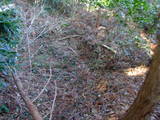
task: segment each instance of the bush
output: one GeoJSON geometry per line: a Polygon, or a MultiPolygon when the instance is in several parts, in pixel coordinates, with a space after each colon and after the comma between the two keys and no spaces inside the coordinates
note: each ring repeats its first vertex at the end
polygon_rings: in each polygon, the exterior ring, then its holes
{"type": "Polygon", "coordinates": [[[14,9],[16,8],[10,8],[8,7],[9,5],[4,6],[4,4],[3,6],[1,1],[0,4],[0,36],[0,72],[4,72],[6,73],[7,68],[6,64],[10,66],[16,65],[15,64],[15,59],[17,55],[15,51],[16,46],[18,43],[21,37],[21,31],[20,27],[21,29],[20,24],[21,24],[20,17],[17,16],[17,10],[14,9]]]}
{"type": "MultiPolygon", "coordinates": [[[[21,37],[20,28],[20,22],[21,22],[19,17],[17,17],[17,11],[12,7],[14,7],[13,4],[8,4],[10,3],[9,1],[11,0],[4,0],[0,2],[0,90],[1,92],[7,89],[4,88],[8,87],[9,84],[4,81],[3,80],[2,74],[4,75],[8,75],[9,71],[8,70],[8,66],[14,66],[15,64],[15,60],[17,55],[15,51],[16,46],[18,43],[21,37]]],[[[1,105],[0,103],[0,113],[7,112],[9,112],[9,108],[5,105],[7,104],[2,103],[1,105]]]]}

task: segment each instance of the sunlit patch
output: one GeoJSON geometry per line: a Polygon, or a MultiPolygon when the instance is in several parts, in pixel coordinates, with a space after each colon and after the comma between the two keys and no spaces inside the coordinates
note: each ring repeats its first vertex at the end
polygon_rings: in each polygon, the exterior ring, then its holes
{"type": "Polygon", "coordinates": [[[151,41],[148,37],[147,39],[147,35],[143,32],[140,33],[141,38],[145,40],[150,43],[151,41]]]}
{"type": "Polygon", "coordinates": [[[142,65],[134,68],[125,69],[127,70],[123,71],[129,76],[141,76],[145,74],[148,70],[148,67],[146,67],[142,65]]]}

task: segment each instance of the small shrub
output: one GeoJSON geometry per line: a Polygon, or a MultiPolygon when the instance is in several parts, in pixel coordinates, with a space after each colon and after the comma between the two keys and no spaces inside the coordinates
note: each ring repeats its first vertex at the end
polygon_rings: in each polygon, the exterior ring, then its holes
{"type": "MultiPolygon", "coordinates": [[[[17,54],[15,49],[21,37],[21,26],[20,28],[21,21],[17,14],[18,14],[16,8],[15,10],[14,6],[10,7],[11,4],[10,3],[11,0],[4,0],[0,1],[0,74],[8,75],[9,71],[8,70],[8,66],[15,66],[16,58],[17,54]]],[[[4,88],[8,87],[9,84],[1,78],[3,76],[0,76],[0,91],[5,91],[6,89],[4,88]]],[[[9,108],[3,103],[1,104],[0,105],[0,113],[7,113],[9,112],[9,108]]]]}
{"type": "MultiPolygon", "coordinates": [[[[15,59],[17,54],[16,54],[15,50],[16,46],[18,43],[21,37],[21,31],[20,22],[21,22],[19,17],[17,17],[17,11],[15,9],[11,9],[7,8],[9,9],[3,11],[3,8],[0,12],[0,72],[2,72],[6,71],[6,64],[10,65],[14,65],[15,63],[15,59]]],[[[2,7],[1,5],[0,9],[2,7]]]]}

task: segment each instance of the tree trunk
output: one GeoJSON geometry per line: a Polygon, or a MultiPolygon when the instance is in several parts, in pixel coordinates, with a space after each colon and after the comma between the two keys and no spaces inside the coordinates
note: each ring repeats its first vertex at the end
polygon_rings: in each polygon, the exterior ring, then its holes
{"type": "MultiPolygon", "coordinates": [[[[155,104],[159,102],[160,98],[160,41],[159,43],[155,50],[150,68],[145,80],[139,92],[137,97],[134,102],[123,117],[122,120],[145,120],[146,115],[151,112],[152,109],[155,104]]],[[[159,42],[160,40],[160,33],[157,33],[157,38],[159,42]]]]}

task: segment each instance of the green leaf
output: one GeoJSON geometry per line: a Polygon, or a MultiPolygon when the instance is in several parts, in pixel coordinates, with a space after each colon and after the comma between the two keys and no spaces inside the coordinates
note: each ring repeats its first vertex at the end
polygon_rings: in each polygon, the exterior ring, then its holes
{"type": "Polygon", "coordinates": [[[10,111],[8,107],[4,104],[0,106],[0,113],[5,113],[3,112],[8,113],[10,111]]]}

